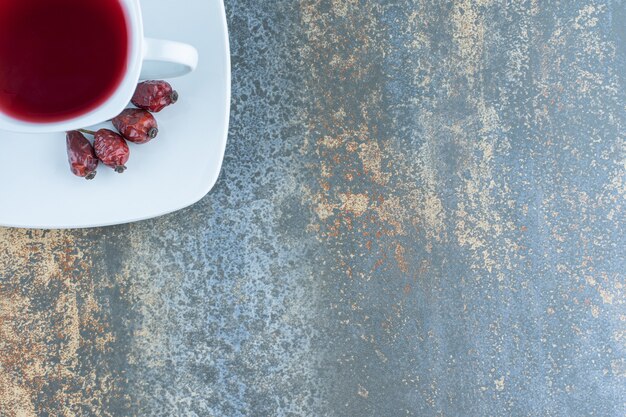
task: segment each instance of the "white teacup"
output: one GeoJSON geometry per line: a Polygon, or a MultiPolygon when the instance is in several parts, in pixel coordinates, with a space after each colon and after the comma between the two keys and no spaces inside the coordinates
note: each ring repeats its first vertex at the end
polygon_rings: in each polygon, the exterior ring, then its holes
{"type": "Polygon", "coordinates": [[[93,125],[115,117],[129,104],[139,80],[144,79],[161,79],[182,76],[195,70],[198,60],[198,54],[196,49],[190,45],[178,42],[145,38],[144,34],[141,10],[139,0],[118,0],[125,10],[128,32],[128,55],[125,75],[115,91],[109,96],[107,100],[96,108],[82,115],[66,120],[51,122],[32,122],[20,120],[9,116],[0,110],[0,130],[29,133],[46,133],[67,131],[93,125]]]}

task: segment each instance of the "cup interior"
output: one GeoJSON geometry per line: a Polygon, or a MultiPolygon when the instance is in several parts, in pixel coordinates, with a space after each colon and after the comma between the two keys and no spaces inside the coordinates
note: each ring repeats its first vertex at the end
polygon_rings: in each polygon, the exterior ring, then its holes
{"type": "Polygon", "coordinates": [[[140,75],[143,57],[143,27],[139,0],[117,0],[123,11],[127,34],[127,50],[125,62],[125,67],[121,70],[117,87],[113,87],[108,95],[88,111],[61,120],[47,121],[31,121],[13,117],[0,109],[0,130],[8,130],[17,132],[32,133],[59,132],[72,130],[93,125],[114,117],[126,107],[132,96],[140,75]]]}

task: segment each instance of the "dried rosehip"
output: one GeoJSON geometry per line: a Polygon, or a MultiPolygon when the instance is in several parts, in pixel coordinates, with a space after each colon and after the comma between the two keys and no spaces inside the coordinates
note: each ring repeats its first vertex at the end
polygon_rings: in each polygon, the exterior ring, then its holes
{"type": "Polygon", "coordinates": [[[126,169],[125,165],[129,158],[130,154],[129,148],[123,137],[109,129],[101,129],[94,133],[95,140],[94,143],[95,152],[100,161],[106,165],[113,168],[116,172],[123,173],[126,169]]]}
{"type": "Polygon", "coordinates": [[[94,149],[91,144],[83,134],[77,131],[69,131],[66,135],[66,140],[68,159],[72,173],[77,176],[90,180],[96,176],[96,169],[99,162],[94,149]]]}
{"type": "Polygon", "coordinates": [[[131,101],[133,104],[139,108],[153,112],[159,112],[164,108],[172,104],[176,103],[179,97],[177,92],[173,90],[172,86],[168,83],[164,81],[146,81],[139,84],[138,85],[131,101]]]}
{"type": "Polygon", "coordinates": [[[157,136],[158,132],[158,128],[157,121],[151,113],[142,109],[126,109],[119,115],[112,120],[112,122],[115,127],[125,139],[138,144],[142,144],[148,142],[157,136]]]}

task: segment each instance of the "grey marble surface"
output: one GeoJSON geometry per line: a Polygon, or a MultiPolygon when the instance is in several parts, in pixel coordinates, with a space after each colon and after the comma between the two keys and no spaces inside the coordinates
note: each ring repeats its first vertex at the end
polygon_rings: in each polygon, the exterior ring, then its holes
{"type": "Polygon", "coordinates": [[[0,416],[623,416],[626,412],[626,369],[625,248],[626,3],[622,1],[521,1],[227,0],[233,62],[233,92],[230,136],[222,176],[215,189],[196,206],[156,220],[109,228],[75,231],[0,230],[0,416]]]}

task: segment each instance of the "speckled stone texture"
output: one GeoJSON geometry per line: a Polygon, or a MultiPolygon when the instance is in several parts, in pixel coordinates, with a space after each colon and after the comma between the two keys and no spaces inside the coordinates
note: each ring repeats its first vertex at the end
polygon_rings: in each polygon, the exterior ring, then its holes
{"type": "Polygon", "coordinates": [[[216,188],[196,206],[156,220],[104,229],[77,231],[0,230],[0,416],[463,416],[624,416],[626,412],[625,205],[626,47],[626,1],[522,1],[228,0],[233,60],[232,121],[223,174],[216,188]]]}

